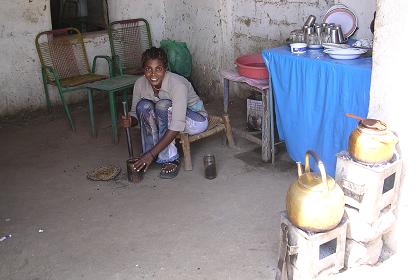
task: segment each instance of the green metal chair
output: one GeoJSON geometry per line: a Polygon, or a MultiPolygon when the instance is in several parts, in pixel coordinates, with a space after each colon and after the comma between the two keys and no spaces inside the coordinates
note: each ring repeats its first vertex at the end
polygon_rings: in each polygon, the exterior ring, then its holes
{"type": "MultiPolygon", "coordinates": [[[[90,93],[85,86],[86,84],[109,78],[107,76],[95,74],[96,62],[99,57],[107,60],[109,69],[110,76],[113,76],[112,63],[111,58],[107,56],[95,56],[91,71],[84,43],[80,31],[74,28],[65,28],[63,29],[42,32],[37,35],[35,41],[36,47],[41,65],[42,76],[48,111],[51,112],[51,103],[48,91],[48,84],[56,86],[59,92],[60,98],[63,104],[66,117],[69,125],[73,131],[75,130],[71,116],[70,110],[64,95],[69,92],[77,92],[84,91],[90,93]]],[[[92,96],[88,94],[90,106],[92,103],[92,96]]]]}
{"type": "Polygon", "coordinates": [[[152,47],[152,43],[149,23],[144,19],[141,18],[137,19],[133,19],[111,22],[109,30],[109,35],[113,61],[115,69],[119,70],[120,74],[138,75],[142,75],[143,71],[141,63],[141,57],[143,52],[148,48],[152,47]]]}

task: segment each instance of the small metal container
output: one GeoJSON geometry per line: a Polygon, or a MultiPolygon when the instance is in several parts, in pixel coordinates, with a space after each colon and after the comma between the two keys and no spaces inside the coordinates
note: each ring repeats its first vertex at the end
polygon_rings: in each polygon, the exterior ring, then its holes
{"type": "Polygon", "coordinates": [[[307,35],[312,34],[314,33],[314,27],[305,25],[303,29],[304,34],[309,34],[307,35]]]}
{"type": "Polygon", "coordinates": [[[331,35],[330,33],[331,39],[331,43],[339,44],[340,43],[339,40],[338,30],[334,28],[331,31],[331,35]]]}
{"type": "Polygon", "coordinates": [[[327,27],[326,25],[325,32],[326,33],[330,35],[331,35],[331,31],[335,26],[328,25],[327,27]]]}
{"type": "Polygon", "coordinates": [[[210,180],[216,178],[217,176],[216,166],[215,157],[214,155],[208,154],[203,157],[204,168],[205,174],[205,178],[210,179],[210,180]]]}
{"type": "Polygon", "coordinates": [[[305,22],[304,26],[305,25],[307,25],[311,27],[315,24],[316,17],[314,15],[310,15],[305,22]]]}
{"type": "Polygon", "coordinates": [[[337,30],[338,35],[339,43],[343,43],[345,40],[341,27],[341,25],[336,25],[335,29],[337,30]]]}
{"type": "Polygon", "coordinates": [[[304,38],[304,42],[307,43],[309,35],[312,34],[316,33],[315,32],[313,27],[305,25],[303,29],[304,38]]]}
{"type": "Polygon", "coordinates": [[[126,163],[127,163],[127,171],[128,181],[134,183],[139,183],[142,179],[144,174],[143,170],[137,171],[134,168],[134,163],[139,159],[137,158],[130,158],[132,159],[128,159],[126,163]]]}
{"type": "Polygon", "coordinates": [[[322,33],[323,29],[321,25],[316,25],[314,26],[315,32],[318,36],[319,37],[323,36],[322,35],[322,33]]]}

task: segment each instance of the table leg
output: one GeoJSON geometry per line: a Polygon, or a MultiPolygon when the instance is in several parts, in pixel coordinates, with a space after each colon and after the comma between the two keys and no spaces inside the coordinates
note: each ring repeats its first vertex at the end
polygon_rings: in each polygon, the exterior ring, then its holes
{"type": "Polygon", "coordinates": [[[269,99],[267,89],[260,93],[262,93],[263,110],[262,127],[262,159],[265,163],[266,162],[270,161],[271,157],[271,147],[270,118],[269,99]]]}
{"type": "Polygon", "coordinates": [[[118,143],[117,121],[117,115],[116,111],[115,98],[114,91],[110,91],[108,92],[109,96],[109,101],[111,116],[112,134],[113,139],[113,143],[116,144],[118,143]]]}
{"type": "Polygon", "coordinates": [[[227,113],[228,109],[229,101],[229,80],[225,78],[224,79],[224,113],[227,113]]]}
{"type": "Polygon", "coordinates": [[[272,165],[274,165],[275,161],[275,145],[274,118],[274,102],[272,88],[271,74],[269,77],[269,82],[268,97],[269,101],[270,119],[270,125],[271,145],[271,155],[272,165]]]}
{"type": "Polygon", "coordinates": [[[91,133],[93,137],[97,137],[96,127],[95,125],[94,110],[93,99],[92,95],[92,91],[91,89],[87,89],[88,100],[89,106],[89,110],[91,126],[91,133]]]}

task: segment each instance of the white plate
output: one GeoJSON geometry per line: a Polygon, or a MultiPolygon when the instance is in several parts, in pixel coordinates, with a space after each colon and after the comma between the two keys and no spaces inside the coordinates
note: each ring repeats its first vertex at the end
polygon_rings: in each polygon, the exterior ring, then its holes
{"type": "Polygon", "coordinates": [[[341,27],[344,37],[347,38],[351,36],[356,31],[357,27],[357,18],[355,14],[349,9],[345,7],[341,6],[331,9],[325,14],[323,18],[323,22],[328,23],[333,23],[341,25],[341,27]]]}
{"type": "Polygon", "coordinates": [[[327,53],[331,58],[335,59],[339,59],[343,60],[348,59],[355,59],[361,56],[362,54],[367,52],[367,50],[361,49],[350,48],[346,49],[328,49],[324,50],[324,53],[327,53]]]}
{"type": "Polygon", "coordinates": [[[323,43],[322,46],[326,49],[345,49],[350,48],[350,46],[346,44],[342,44],[328,43],[323,43]]]}
{"type": "Polygon", "coordinates": [[[346,5],[339,3],[337,4],[332,6],[328,9],[326,13],[327,13],[334,9],[339,8],[345,8],[349,9],[348,8],[346,5]]]}
{"type": "Polygon", "coordinates": [[[362,55],[360,54],[347,55],[335,54],[328,54],[331,58],[336,59],[343,60],[347,60],[359,58],[362,55]]]}

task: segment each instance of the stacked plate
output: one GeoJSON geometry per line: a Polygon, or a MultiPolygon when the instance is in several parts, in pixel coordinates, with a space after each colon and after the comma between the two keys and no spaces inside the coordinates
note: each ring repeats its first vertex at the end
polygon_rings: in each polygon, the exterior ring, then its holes
{"type": "Polygon", "coordinates": [[[338,4],[331,7],[326,13],[323,18],[323,22],[328,23],[334,23],[341,26],[342,31],[345,38],[348,38],[354,34],[358,27],[358,21],[356,16],[348,7],[343,4],[338,4]]]}
{"type": "Polygon", "coordinates": [[[324,53],[328,54],[331,58],[335,59],[339,59],[343,60],[348,59],[354,59],[358,58],[363,54],[367,52],[367,50],[365,49],[351,48],[344,48],[346,49],[340,48],[330,48],[324,50],[324,53]]]}

